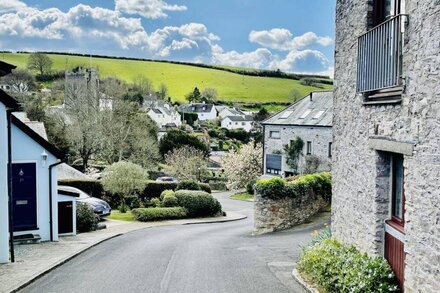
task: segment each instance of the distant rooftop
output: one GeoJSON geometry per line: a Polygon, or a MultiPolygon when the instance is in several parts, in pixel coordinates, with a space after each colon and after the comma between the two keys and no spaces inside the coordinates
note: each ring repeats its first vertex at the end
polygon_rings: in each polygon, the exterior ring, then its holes
{"type": "Polygon", "coordinates": [[[281,111],[261,123],[265,125],[293,125],[316,126],[332,126],[333,116],[333,91],[322,91],[320,92],[313,92],[308,95],[294,104],[281,111]]]}
{"type": "Polygon", "coordinates": [[[191,104],[180,105],[180,110],[187,113],[189,112],[200,113],[207,113],[211,112],[211,111],[214,106],[213,104],[195,103],[191,104]]]}

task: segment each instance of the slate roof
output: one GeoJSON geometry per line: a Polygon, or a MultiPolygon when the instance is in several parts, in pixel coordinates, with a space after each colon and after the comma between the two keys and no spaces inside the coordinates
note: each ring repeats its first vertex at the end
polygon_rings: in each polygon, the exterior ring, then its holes
{"type": "Polygon", "coordinates": [[[279,112],[262,122],[263,125],[288,125],[321,126],[331,127],[333,119],[333,91],[322,91],[320,92],[313,92],[308,95],[294,104],[279,112]]]}
{"type": "Polygon", "coordinates": [[[231,121],[236,122],[242,122],[253,121],[253,116],[247,115],[243,116],[228,116],[223,119],[225,119],[229,118],[231,121]]]}
{"type": "Polygon", "coordinates": [[[3,76],[11,73],[14,68],[15,70],[16,66],[14,65],[12,65],[8,63],[1,61],[0,62],[0,76],[3,76]]]}
{"type": "Polygon", "coordinates": [[[162,114],[161,110],[160,110],[156,108],[152,108],[151,110],[157,114],[162,114]]]}
{"type": "Polygon", "coordinates": [[[0,102],[4,104],[7,108],[10,108],[16,110],[19,108],[18,104],[15,99],[10,96],[2,90],[0,88],[0,102]]]}
{"type": "Polygon", "coordinates": [[[200,113],[207,113],[211,112],[214,105],[212,104],[195,103],[193,104],[188,104],[182,105],[180,106],[180,110],[187,113],[189,112],[200,113]]]}
{"type": "Polygon", "coordinates": [[[232,115],[237,116],[241,115],[245,115],[244,112],[241,111],[241,110],[231,107],[229,107],[225,106],[227,107],[222,107],[219,109],[218,110],[219,113],[223,111],[224,110],[228,110],[232,115]]]}

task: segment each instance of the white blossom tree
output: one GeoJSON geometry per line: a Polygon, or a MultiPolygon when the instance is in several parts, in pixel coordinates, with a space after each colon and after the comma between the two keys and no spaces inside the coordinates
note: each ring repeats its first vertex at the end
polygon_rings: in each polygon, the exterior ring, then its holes
{"type": "Polygon", "coordinates": [[[180,180],[200,180],[207,172],[207,165],[204,156],[203,152],[190,146],[183,146],[172,151],[165,155],[166,167],[167,172],[172,175],[176,177],[180,180]]]}
{"type": "Polygon", "coordinates": [[[254,140],[249,142],[250,143],[244,145],[240,150],[233,150],[228,153],[223,160],[223,167],[228,178],[229,189],[230,188],[234,190],[245,188],[247,184],[262,174],[262,159],[263,152],[261,143],[255,144],[254,140]]]}

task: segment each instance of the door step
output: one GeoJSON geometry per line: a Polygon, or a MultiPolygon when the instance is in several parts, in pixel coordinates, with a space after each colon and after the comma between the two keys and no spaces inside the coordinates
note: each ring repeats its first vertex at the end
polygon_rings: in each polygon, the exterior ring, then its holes
{"type": "Polygon", "coordinates": [[[13,240],[15,244],[35,244],[40,243],[41,238],[40,235],[36,234],[25,234],[23,235],[15,236],[14,235],[13,240]]]}

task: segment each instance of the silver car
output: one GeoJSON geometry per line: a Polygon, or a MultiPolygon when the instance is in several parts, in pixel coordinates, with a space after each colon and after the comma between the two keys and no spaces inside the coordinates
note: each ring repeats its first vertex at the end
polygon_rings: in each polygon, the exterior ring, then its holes
{"type": "Polygon", "coordinates": [[[98,198],[92,197],[83,191],[77,188],[69,186],[58,186],[58,189],[61,190],[73,193],[79,194],[79,199],[78,197],[77,202],[85,203],[86,204],[92,208],[95,214],[102,218],[106,217],[106,216],[110,215],[111,211],[111,207],[110,206],[107,202],[103,200],[98,198]]]}

